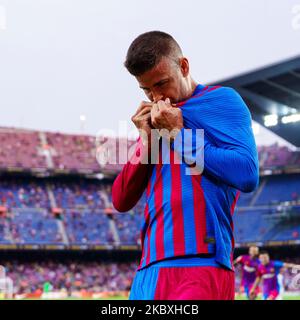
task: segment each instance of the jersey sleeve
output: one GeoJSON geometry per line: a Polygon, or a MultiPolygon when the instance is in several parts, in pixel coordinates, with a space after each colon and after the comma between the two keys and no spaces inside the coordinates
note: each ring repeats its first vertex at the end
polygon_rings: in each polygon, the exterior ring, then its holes
{"type": "MultiPolygon", "coordinates": [[[[206,95],[199,100],[195,99],[187,106],[182,110],[184,121],[188,127],[204,129],[204,169],[203,174],[210,175],[222,182],[244,192],[251,192],[257,187],[259,179],[259,167],[257,150],[252,129],[251,115],[245,103],[236,91],[230,88],[222,87],[206,95]]],[[[190,153],[196,154],[197,149],[190,153]]]]}
{"type": "Polygon", "coordinates": [[[142,141],[139,137],[136,148],[132,156],[115,180],[112,187],[112,201],[115,209],[121,212],[125,212],[133,208],[141,197],[144,191],[145,190],[153,169],[153,165],[149,164],[141,163],[140,160],[143,155],[145,148],[142,143],[142,141]]]}
{"type": "Polygon", "coordinates": [[[256,272],[256,276],[260,278],[261,276],[262,278],[263,273],[262,275],[262,271],[260,267],[258,267],[256,272]]]}
{"type": "Polygon", "coordinates": [[[243,254],[241,257],[240,255],[237,259],[237,263],[242,264],[243,265],[245,261],[245,258],[243,254]]]}
{"type": "Polygon", "coordinates": [[[275,262],[274,260],[274,266],[277,272],[284,266],[284,263],[281,261],[276,260],[275,262]]]}

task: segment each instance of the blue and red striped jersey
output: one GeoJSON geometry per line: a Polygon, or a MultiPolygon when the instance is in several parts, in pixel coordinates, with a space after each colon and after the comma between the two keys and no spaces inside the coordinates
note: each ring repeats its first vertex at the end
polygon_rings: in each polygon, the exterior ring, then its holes
{"type": "MultiPolygon", "coordinates": [[[[198,85],[192,96],[187,100],[177,105],[181,109],[184,122],[183,137],[185,128],[192,129],[204,129],[204,140],[202,146],[204,154],[204,169],[201,174],[191,174],[193,169],[186,161],[179,163],[178,159],[183,155],[185,146],[183,138],[181,146],[173,142],[169,151],[170,162],[164,161],[164,155],[161,148],[159,154],[159,160],[157,164],[141,165],[126,164],[123,170],[114,182],[113,189],[113,204],[120,212],[130,209],[125,202],[129,201],[132,207],[145,190],[146,201],[141,231],[142,254],[139,269],[143,268],[153,263],[167,259],[198,256],[213,256],[216,262],[226,268],[233,269],[232,261],[234,244],[232,216],[240,191],[249,192],[255,189],[258,183],[259,171],[257,150],[253,134],[250,113],[245,103],[236,91],[230,88],[222,87],[211,87],[198,85]]],[[[192,148],[198,148],[192,143],[192,148]]],[[[192,150],[193,155],[197,150],[192,150]]]]}
{"type": "Polygon", "coordinates": [[[257,276],[262,278],[263,280],[263,294],[267,296],[274,290],[278,291],[280,290],[278,280],[278,274],[280,273],[280,269],[285,265],[282,261],[275,261],[271,260],[267,265],[260,264],[257,271],[257,276]]]}
{"type": "Polygon", "coordinates": [[[241,282],[244,287],[253,285],[257,275],[257,270],[260,263],[259,259],[255,257],[253,258],[249,255],[243,255],[238,258],[238,263],[241,264],[242,268],[242,282],[241,282]]]}

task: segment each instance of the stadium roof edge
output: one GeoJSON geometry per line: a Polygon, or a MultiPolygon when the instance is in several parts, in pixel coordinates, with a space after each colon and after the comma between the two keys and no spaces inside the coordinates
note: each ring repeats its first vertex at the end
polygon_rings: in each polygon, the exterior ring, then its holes
{"type": "Polygon", "coordinates": [[[243,81],[245,77],[248,83],[249,82],[250,76],[257,76],[257,75],[262,73],[263,72],[266,76],[266,74],[270,74],[270,76],[274,76],[283,72],[281,71],[285,69],[289,70],[291,68],[300,68],[300,55],[297,55],[286,59],[268,64],[264,67],[259,67],[252,69],[248,71],[242,72],[231,77],[221,79],[207,83],[205,84],[208,85],[215,85],[220,84],[226,87],[226,83],[231,86],[234,84],[239,85],[241,85],[241,81],[243,81]]]}
{"type": "Polygon", "coordinates": [[[252,118],[260,124],[298,148],[300,147],[300,128],[299,121],[293,121],[289,123],[283,121],[283,117],[300,114],[300,55],[275,63],[262,68],[260,68],[225,79],[213,82],[207,85],[217,84],[223,86],[228,86],[237,90],[241,95],[247,104],[252,114],[252,118]],[[268,115],[276,115],[278,119],[276,119],[275,124],[268,126],[264,118],[268,115]]]}

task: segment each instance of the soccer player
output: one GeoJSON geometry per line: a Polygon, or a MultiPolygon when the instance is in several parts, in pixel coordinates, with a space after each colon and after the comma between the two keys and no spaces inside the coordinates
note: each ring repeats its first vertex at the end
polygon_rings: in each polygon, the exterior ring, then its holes
{"type": "Polygon", "coordinates": [[[242,279],[241,283],[244,290],[248,299],[250,299],[250,291],[255,281],[256,277],[257,270],[259,263],[258,255],[259,253],[259,248],[256,246],[251,246],[249,249],[248,255],[242,255],[235,259],[234,261],[234,265],[239,264],[243,265],[242,266],[242,279]]]}
{"type": "Polygon", "coordinates": [[[284,279],[283,270],[281,270],[277,276],[278,283],[279,293],[276,300],[283,300],[284,292],[285,291],[284,284],[284,279]]]}
{"type": "Polygon", "coordinates": [[[141,232],[142,256],[131,288],[130,299],[179,299],[234,300],[235,284],[233,265],[233,221],[232,217],[240,191],[251,192],[257,187],[259,176],[258,155],[252,130],[250,112],[239,94],[231,88],[215,86],[205,86],[198,83],[192,78],[188,59],[184,56],[179,45],[171,35],[160,31],[152,31],[140,35],[131,44],[127,52],[125,67],[135,78],[149,100],[142,102],[131,119],[141,134],[138,140],[136,151],[115,180],[112,189],[112,200],[116,209],[121,212],[129,211],[138,201],[145,191],[146,201],[141,232]],[[201,161],[191,164],[191,155],[198,154],[204,149],[204,170],[201,161]],[[204,129],[204,141],[201,147],[195,142],[197,137],[197,129],[204,129]],[[164,155],[162,151],[164,145],[170,145],[169,162],[163,160],[164,155]],[[156,136],[152,131],[156,129],[161,133],[163,128],[171,133],[169,141],[163,133],[156,136]],[[157,152],[152,150],[158,136],[160,146],[157,152]],[[185,144],[186,129],[190,129],[187,141],[192,140],[193,144],[185,144]],[[186,161],[178,161],[186,151],[188,155],[186,161]],[[150,153],[157,161],[147,162],[150,153]]]}
{"type": "Polygon", "coordinates": [[[280,292],[280,288],[278,280],[278,275],[282,268],[296,268],[300,270],[300,265],[293,264],[280,261],[276,261],[270,260],[270,257],[267,251],[262,251],[259,256],[260,264],[257,271],[257,276],[255,281],[250,291],[250,295],[253,299],[256,295],[256,289],[262,280],[263,282],[262,287],[263,295],[263,300],[274,300],[278,297],[280,292]]]}

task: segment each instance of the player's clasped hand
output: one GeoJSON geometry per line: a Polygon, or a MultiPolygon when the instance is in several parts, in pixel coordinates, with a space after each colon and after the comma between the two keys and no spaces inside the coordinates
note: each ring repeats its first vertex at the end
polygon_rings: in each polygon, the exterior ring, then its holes
{"type": "Polygon", "coordinates": [[[151,132],[152,131],[150,130],[154,128],[151,124],[151,111],[153,104],[154,103],[143,101],[142,101],[136,112],[132,117],[131,119],[138,130],[142,130],[146,132],[149,136],[151,132]]]}
{"type": "Polygon", "coordinates": [[[179,108],[174,108],[171,104],[169,99],[168,97],[165,101],[161,100],[156,103],[154,103],[152,108],[151,111],[151,122],[153,126],[157,129],[165,129],[169,131],[170,132],[173,130],[179,130],[183,128],[183,119],[181,111],[179,108]]]}
{"type": "Polygon", "coordinates": [[[172,131],[174,132],[178,131],[183,128],[183,119],[182,114],[180,109],[172,107],[172,106],[168,97],[165,101],[161,100],[155,103],[151,102],[142,101],[139,107],[136,112],[131,119],[135,125],[138,130],[142,130],[148,135],[150,135],[152,129],[164,129],[171,133],[172,131]]]}

